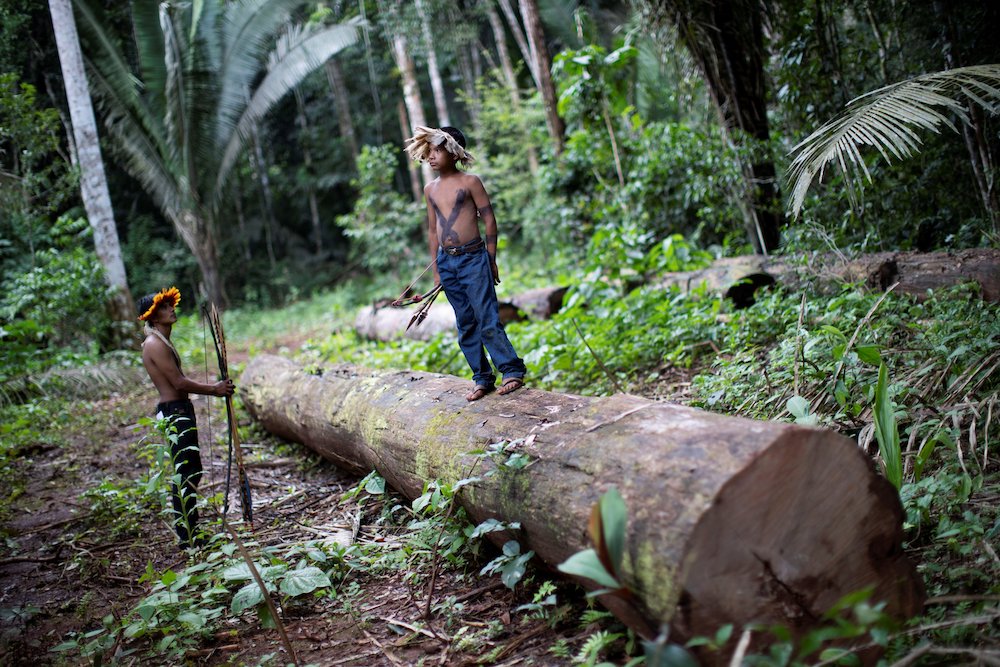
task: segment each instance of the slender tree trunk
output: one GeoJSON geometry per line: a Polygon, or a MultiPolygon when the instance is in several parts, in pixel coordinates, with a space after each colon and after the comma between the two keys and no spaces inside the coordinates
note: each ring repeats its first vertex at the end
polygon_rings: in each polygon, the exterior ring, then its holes
{"type": "MultiPolygon", "coordinates": [[[[735,145],[744,144],[743,136],[765,143],[769,141],[769,128],[766,110],[766,89],[762,17],[761,7],[752,0],[733,0],[729,2],[677,2],[670,16],[708,84],[710,94],[721,118],[723,127],[735,145]]],[[[780,240],[780,228],[784,221],[777,189],[776,173],[773,160],[768,156],[751,163],[742,165],[746,187],[743,194],[746,231],[756,253],[767,253],[777,248],[780,240]]]]}
{"type": "Polygon", "coordinates": [[[233,200],[236,211],[237,223],[240,236],[242,242],[241,246],[243,251],[244,259],[248,262],[252,261],[252,256],[246,222],[242,199],[242,192],[239,186],[237,177],[232,179],[233,200]]]}
{"type": "Polygon", "coordinates": [[[346,84],[342,68],[334,57],[326,61],[325,66],[328,81],[337,111],[339,128],[341,136],[345,142],[352,160],[351,169],[355,169],[356,161],[359,154],[359,150],[350,111],[350,103],[346,84]]]}
{"type": "MultiPolygon", "coordinates": [[[[966,101],[970,123],[962,123],[962,133],[975,183],[984,210],[989,218],[994,234],[1000,229],[1000,193],[995,182],[996,167],[990,144],[983,132],[986,121],[985,115],[979,106],[966,101]]],[[[955,34],[955,26],[943,3],[938,0],[932,4],[941,24],[942,47],[946,68],[951,69],[962,66],[961,54],[956,52],[960,43],[955,34]]]]}
{"type": "Polygon", "coordinates": [[[219,267],[218,252],[215,236],[212,232],[213,225],[209,214],[204,211],[185,209],[177,213],[172,222],[181,239],[187,246],[196,260],[203,280],[201,287],[205,296],[220,308],[224,308],[228,303],[219,267]]]}
{"type": "Polygon", "coordinates": [[[519,20],[511,4],[510,0],[498,0],[512,34],[521,52],[523,60],[527,64],[533,80],[537,89],[541,90],[541,81],[536,60],[523,31],[519,20]]]}
{"type": "MultiPolygon", "coordinates": [[[[128,284],[101,154],[98,134],[73,12],[70,0],[50,0],[49,5],[66,92],[81,175],[81,196],[93,234],[96,253],[104,269],[107,280],[112,289],[112,318],[118,322],[134,322],[132,299],[128,284]]],[[[116,331],[116,344],[122,344],[127,338],[127,330],[116,331]]]]}
{"type": "MultiPolygon", "coordinates": [[[[506,43],[506,35],[500,18],[492,4],[487,4],[487,15],[493,33],[501,68],[508,85],[513,110],[519,121],[523,121],[523,117],[520,113],[521,105],[520,91],[512,62],[506,43]]],[[[533,176],[537,173],[539,165],[536,149],[530,139],[530,130],[521,122],[525,140],[530,172],[533,176]]]]}
{"type": "Polygon", "coordinates": [[[464,45],[458,48],[459,67],[463,85],[465,101],[465,107],[468,113],[475,134],[478,135],[480,130],[480,102],[476,87],[476,79],[474,74],[470,56],[470,50],[466,50],[464,45]]]}
{"type": "Polygon", "coordinates": [[[433,97],[440,126],[451,126],[450,116],[448,110],[445,90],[440,72],[431,25],[431,17],[428,13],[424,0],[416,0],[415,5],[420,19],[422,32],[427,50],[427,66],[432,89],[433,97]]]}
{"type": "Polygon", "coordinates": [[[264,234],[266,247],[270,265],[272,269],[276,266],[276,258],[273,241],[273,229],[276,225],[273,207],[273,200],[266,163],[257,129],[255,126],[252,131],[252,141],[253,151],[249,155],[252,168],[259,183],[262,200],[264,234]]]}
{"type": "MultiPolygon", "coordinates": [[[[300,140],[300,145],[302,149],[304,165],[307,173],[308,182],[306,187],[315,247],[315,254],[318,258],[323,253],[322,232],[315,187],[314,187],[311,151],[306,140],[300,140]]],[[[309,126],[305,111],[305,104],[300,89],[296,86],[293,91],[295,96],[297,111],[297,121],[303,134],[307,133],[309,126]]]]}
{"type": "MultiPolygon", "coordinates": [[[[423,109],[421,96],[413,59],[409,53],[406,38],[400,35],[394,35],[392,42],[394,57],[402,76],[404,99],[409,120],[410,130],[405,136],[413,136],[416,126],[428,126],[423,109]]],[[[421,171],[425,185],[434,179],[429,165],[421,162],[421,171]]]]}
{"type": "MultiPolygon", "coordinates": [[[[420,203],[422,199],[422,192],[419,169],[416,163],[411,160],[407,160],[407,169],[409,176],[411,188],[411,192],[415,202],[420,203]]],[[[403,137],[410,136],[412,131],[407,116],[406,107],[402,99],[397,104],[397,109],[401,133],[403,137]]]]}
{"type": "Polygon", "coordinates": [[[554,85],[551,76],[551,63],[545,42],[545,38],[538,9],[537,0],[520,0],[520,8],[524,19],[528,39],[538,75],[539,88],[545,109],[547,126],[554,145],[555,152],[558,156],[562,152],[565,126],[563,120],[559,117],[557,107],[557,98],[554,85]]]}

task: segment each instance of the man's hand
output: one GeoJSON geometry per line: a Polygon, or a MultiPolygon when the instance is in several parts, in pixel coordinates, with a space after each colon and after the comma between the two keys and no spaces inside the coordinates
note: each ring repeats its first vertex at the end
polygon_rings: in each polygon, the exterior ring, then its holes
{"type": "Polygon", "coordinates": [[[499,272],[497,264],[495,259],[491,258],[490,265],[494,283],[494,285],[499,285],[501,281],[499,276],[499,272]]]}
{"type": "Polygon", "coordinates": [[[226,379],[226,380],[217,382],[213,387],[213,395],[221,397],[232,396],[236,388],[232,379],[226,379]]]}

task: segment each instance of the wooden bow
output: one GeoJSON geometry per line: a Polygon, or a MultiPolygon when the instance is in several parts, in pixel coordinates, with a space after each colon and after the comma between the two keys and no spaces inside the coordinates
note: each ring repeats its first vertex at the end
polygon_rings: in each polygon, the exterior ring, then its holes
{"type": "MultiPolygon", "coordinates": [[[[225,497],[223,516],[228,515],[232,464],[235,453],[243,519],[252,527],[253,517],[251,491],[243,460],[240,436],[234,410],[232,396],[225,396],[228,431],[228,456],[225,497]]],[[[209,323],[217,356],[220,375],[220,379],[224,381],[229,379],[226,343],[220,316],[214,303],[209,303],[204,306],[204,311],[209,323]]]]}

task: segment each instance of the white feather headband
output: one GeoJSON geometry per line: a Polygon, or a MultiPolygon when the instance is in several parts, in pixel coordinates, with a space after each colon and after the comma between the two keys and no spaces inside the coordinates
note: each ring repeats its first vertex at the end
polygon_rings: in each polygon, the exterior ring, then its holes
{"type": "Polygon", "coordinates": [[[432,146],[442,146],[461,163],[468,168],[476,159],[461,146],[453,136],[439,129],[422,126],[417,126],[414,136],[404,141],[404,150],[411,159],[421,162],[427,162],[432,146]]]}

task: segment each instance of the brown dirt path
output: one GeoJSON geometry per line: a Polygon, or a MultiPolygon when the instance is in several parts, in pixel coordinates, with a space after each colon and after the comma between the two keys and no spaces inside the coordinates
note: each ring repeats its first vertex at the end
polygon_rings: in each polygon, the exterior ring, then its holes
{"type": "MultiPolygon", "coordinates": [[[[0,523],[6,541],[0,552],[0,665],[92,664],[78,655],[50,652],[71,632],[83,633],[100,627],[103,616],[125,618],[150,591],[150,583],[138,583],[149,564],[158,572],[181,569],[194,562],[177,547],[168,523],[156,513],[111,515],[80,494],[109,478],[121,489],[148,472],[149,463],[137,454],[137,443],[151,431],[138,421],[151,413],[156,394],[144,387],[73,406],[74,415],[63,415],[47,425],[58,437],[24,450],[13,472],[24,480],[24,493],[10,501],[12,509],[0,523]]],[[[389,558],[383,566],[370,560],[334,584],[339,593],[285,608],[285,623],[301,664],[362,665],[569,664],[548,651],[560,639],[573,651],[598,627],[578,625],[585,605],[574,586],[558,590],[560,607],[546,619],[515,608],[527,602],[545,576],[542,572],[512,592],[494,578],[479,577],[478,570],[496,553],[487,553],[459,568],[443,564],[434,592],[431,618],[424,617],[428,559],[417,560],[417,571],[410,572],[389,558]]],[[[387,545],[400,546],[400,527],[385,524],[385,505],[405,502],[388,494],[375,503],[341,502],[342,494],[358,482],[298,447],[292,449],[254,432],[246,422],[242,425],[255,504],[256,548],[302,542],[353,523],[356,544],[374,555],[387,545]]],[[[276,631],[261,628],[252,612],[233,619],[227,616],[220,631],[186,654],[188,665],[256,665],[270,653],[276,656],[262,664],[286,664],[276,631]]],[[[196,399],[206,472],[201,492],[217,492],[225,482],[222,407],[196,399]],[[208,428],[218,443],[209,446],[208,428]]],[[[140,650],[112,664],[160,664],[145,643],[121,641],[117,648],[140,650]]],[[[235,489],[231,521],[240,518],[235,489]]]]}

